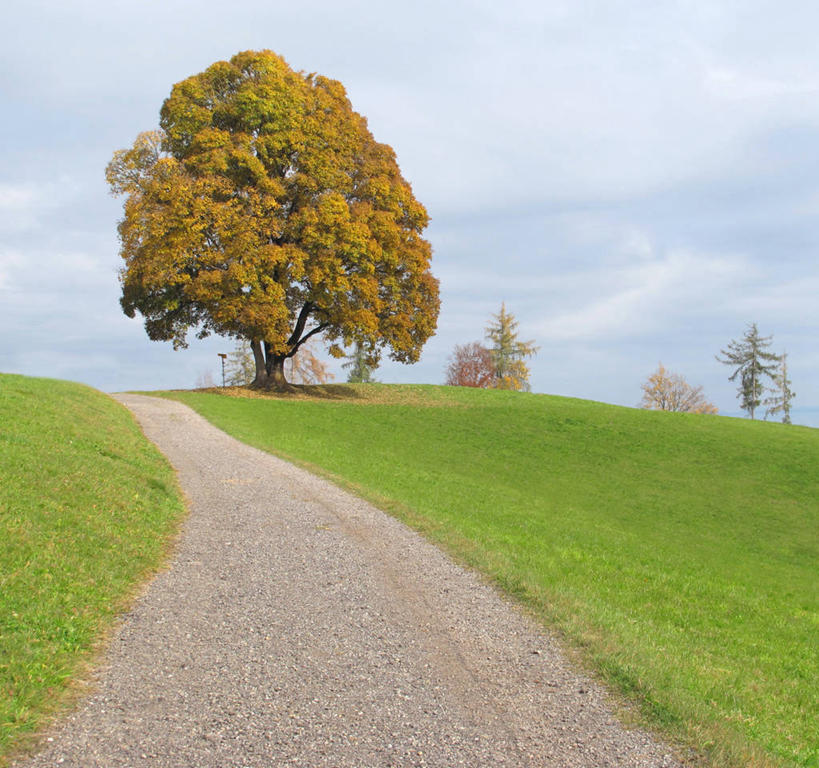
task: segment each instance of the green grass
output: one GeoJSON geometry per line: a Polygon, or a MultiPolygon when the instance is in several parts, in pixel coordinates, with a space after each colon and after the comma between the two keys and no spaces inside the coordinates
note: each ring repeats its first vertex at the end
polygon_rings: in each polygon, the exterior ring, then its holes
{"type": "Polygon", "coordinates": [[[80,675],[118,611],[124,608],[136,585],[161,562],[184,511],[175,478],[167,462],[142,435],[128,411],[100,392],[67,382],[0,374],[0,627],[0,766],[8,761],[12,751],[24,747],[37,727],[72,698],[72,682],[80,675]]]}
{"type": "Polygon", "coordinates": [[[651,412],[550,396],[434,387],[371,386],[312,389],[323,397],[243,398],[204,393],[171,393],[241,440],[322,470],[398,514],[526,603],[599,673],[634,702],[647,721],[681,743],[695,747],[710,765],[819,765],[819,475],[819,430],[717,417],[651,412]]]}

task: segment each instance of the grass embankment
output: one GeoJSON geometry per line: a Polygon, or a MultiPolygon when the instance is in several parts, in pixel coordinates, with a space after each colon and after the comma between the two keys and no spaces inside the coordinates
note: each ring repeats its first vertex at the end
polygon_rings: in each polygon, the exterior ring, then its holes
{"type": "Polygon", "coordinates": [[[102,393],[74,383],[0,374],[0,637],[0,766],[7,761],[13,748],[21,747],[42,720],[70,698],[72,680],[83,671],[84,663],[138,583],[159,564],[184,510],[174,475],[166,460],[148,443],[127,411],[102,393]]]}
{"type": "Polygon", "coordinates": [[[600,674],[636,702],[649,722],[704,753],[712,765],[819,765],[819,594],[819,430],[726,418],[650,412],[549,396],[433,387],[372,386],[314,389],[319,398],[241,398],[202,393],[172,393],[237,438],[283,456],[322,468],[401,516],[523,600],[565,637],[600,674]]]}

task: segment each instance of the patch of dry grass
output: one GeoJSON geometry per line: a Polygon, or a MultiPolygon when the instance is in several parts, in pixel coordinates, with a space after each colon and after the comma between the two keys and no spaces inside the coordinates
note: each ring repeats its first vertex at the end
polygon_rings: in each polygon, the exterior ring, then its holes
{"type": "Polygon", "coordinates": [[[436,388],[432,392],[427,385],[349,384],[325,384],[321,385],[293,385],[293,391],[282,392],[233,386],[205,388],[194,390],[173,390],[168,393],[152,393],[174,395],[192,392],[215,394],[236,398],[279,401],[294,401],[317,402],[336,401],[349,404],[370,405],[393,405],[421,407],[425,408],[446,406],[463,407],[464,403],[455,394],[455,388],[436,388]]]}

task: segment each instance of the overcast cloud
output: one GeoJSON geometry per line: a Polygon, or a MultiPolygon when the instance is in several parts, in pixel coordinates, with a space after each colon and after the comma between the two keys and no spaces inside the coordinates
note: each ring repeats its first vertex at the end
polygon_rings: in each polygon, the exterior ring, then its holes
{"type": "Polygon", "coordinates": [[[446,359],[454,344],[480,339],[488,318],[504,302],[520,321],[521,334],[542,348],[531,366],[533,390],[632,405],[640,401],[640,384],[660,361],[704,388],[723,413],[738,413],[734,387],[713,356],[752,321],[788,354],[798,422],[819,426],[819,356],[817,352],[819,209],[819,6],[811,2],[696,1],[662,2],[482,2],[417,3],[248,0],[234,7],[214,2],[67,1],[18,4],[5,10],[0,58],[0,370],[75,379],[105,390],[191,386],[205,370],[217,376],[217,351],[231,351],[229,341],[193,339],[184,353],[147,339],[139,321],[126,319],[119,310],[117,221],[122,203],[109,197],[102,173],[114,150],[129,145],[138,132],[152,128],[172,84],[242,49],[270,48],[285,56],[292,67],[340,79],[377,138],[395,147],[403,172],[432,216],[433,271],[441,280],[443,302],[438,331],[416,366],[384,364],[377,374],[384,381],[442,382],[446,359]]]}

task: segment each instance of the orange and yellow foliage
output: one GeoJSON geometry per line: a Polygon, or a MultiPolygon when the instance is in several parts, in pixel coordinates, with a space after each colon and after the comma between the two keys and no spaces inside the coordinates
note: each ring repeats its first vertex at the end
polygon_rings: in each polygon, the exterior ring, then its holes
{"type": "Polygon", "coordinates": [[[718,410],[716,406],[706,400],[701,386],[692,387],[681,374],[668,372],[660,362],[658,368],[641,386],[643,393],[641,406],[647,409],[708,414],[717,414],[718,410]]]}
{"type": "Polygon", "coordinates": [[[161,109],[160,130],[139,134],[132,148],[116,152],[106,171],[113,193],[125,195],[124,216],[120,224],[122,307],[128,316],[143,315],[149,338],[185,346],[188,330],[195,329],[200,337],[213,333],[248,339],[256,355],[257,379],[283,372],[283,363],[308,339],[323,332],[333,355],[342,356],[342,346],[358,341],[401,362],[415,362],[425,341],[434,333],[439,308],[438,283],[429,270],[431,248],[422,235],[429,218],[400,172],[392,148],[374,140],[363,117],[354,111],[340,82],[292,70],[282,58],[270,51],[241,53],[175,85],[161,109]]]}
{"type": "Polygon", "coordinates": [[[492,316],[492,321],[486,329],[486,337],[491,343],[489,350],[495,371],[494,388],[517,391],[526,391],[530,389],[529,379],[530,371],[524,359],[535,356],[538,348],[533,341],[519,341],[517,332],[518,322],[512,313],[507,311],[503,302],[500,311],[492,316]]]}
{"type": "Polygon", "coordinates": [[[477,342],[472,342],[464,345],[456,345],[448,361],[445,384],[455,386],[462,386],[482,388],[491,388],[496,386],[496,372],[491,353],[489,349],[477,342]]]}

